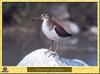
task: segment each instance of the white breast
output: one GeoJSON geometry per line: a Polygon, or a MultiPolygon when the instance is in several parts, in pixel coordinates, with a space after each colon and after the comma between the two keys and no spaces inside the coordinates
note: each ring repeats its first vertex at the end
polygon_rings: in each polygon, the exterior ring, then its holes
{"type": "Polygon", "coordinates": [[[54,29],[55,25],[52,30],[49,30],[47,21],[45,19],[42,24],[42,31],[48,38],[49,39],[56,41],[59,41],[61,39],[57,34],[54,29]]]}

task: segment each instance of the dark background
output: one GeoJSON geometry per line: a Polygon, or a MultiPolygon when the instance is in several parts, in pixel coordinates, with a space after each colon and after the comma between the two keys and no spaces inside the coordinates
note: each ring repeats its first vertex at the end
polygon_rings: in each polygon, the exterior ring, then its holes
{"type": "MultiPolygon", "coordinates": [[[[3,42],[2,56],[2,65],[5,66],[14,66],[18,64],[26,55],[35,50],[41,48],[49,48],[49,44],[50,42],[44,35],[41,31],[41,25],[42,21],[41,20],[37,21],[32,21],[32,18],[34,18],[38,17],[42,14],[47,12],[51,13],[54,18],[57,18],[64,21],[68,18],[70,18],[65,15],[70,15],[71,19],[70,20],[75,23],[77,28],[75,34],[73,30],[73,38],[69,39],[68,41],[64,41],[63,44],[63,50],[58,50],[58,54],[62,57],[64,57],[70,59],[74,59],[76,58],[84,61],[88,64],[92,66],[97,65],[97,26],[97,3],[75,3],[7,3],[3,2],[2,6],[3,6],[3,22],[2,26],[3,30],[2,36],[3,36],[2,44],[3,42]],[[90,30],[93,29],[93,31],[90,30]]],[[[72,28],[74,29],[73,26],[72,28]]]]}

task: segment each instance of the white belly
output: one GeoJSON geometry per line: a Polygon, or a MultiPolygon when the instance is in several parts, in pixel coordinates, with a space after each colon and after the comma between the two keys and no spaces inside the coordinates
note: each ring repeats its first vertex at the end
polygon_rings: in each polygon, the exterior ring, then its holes
{"type": "Polygon", "coordinates": [[[61,39],[57,34],[54,29],[54,28],[51,30],[49,30],[49,29],[46,22],[43,22],[42,27],[42,31],[47,37],[49,39],[56,41],[60,41],[61,39]]]}

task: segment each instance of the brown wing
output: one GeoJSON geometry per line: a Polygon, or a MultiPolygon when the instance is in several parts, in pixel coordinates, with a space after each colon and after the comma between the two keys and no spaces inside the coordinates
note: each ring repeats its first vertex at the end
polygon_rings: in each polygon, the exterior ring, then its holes
{"type": "Polygon", "coordinates": [[[71,37],[73,35],[67,32],[66,31],[66,30],[55,22],[52,23],[55,25],[55,30],[60,37],[71,37]]]}

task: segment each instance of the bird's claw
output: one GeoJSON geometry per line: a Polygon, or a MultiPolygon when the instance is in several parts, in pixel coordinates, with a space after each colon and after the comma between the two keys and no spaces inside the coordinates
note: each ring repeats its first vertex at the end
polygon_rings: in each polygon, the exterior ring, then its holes
{"type": "Polygon", "coordinates": [[[53,56],[51,55],[55,56],[53,57],[58,56],[57,52],[49,50],[45,52],[44,52],[47,56],[47,53],[49,53],[48,57],[53,56]]]}
{"type": "Polygon", "coordinates": [[[46,54],[50,52],[52,50],[47,50],[49,51],[43,52],[46,54]]]}
{"type": "Polygon", "coordinates": [[[55,58],[56,55],[59,55],[55,52],[53,52],[48,56],[49,58],[52,54],[55,58]]]}
{"type": "Polygon", "coordinates": [[[48,57],[53,56],[54,57],[58,56],[57,52],[53,51],[49,53],[48,57]]]}

